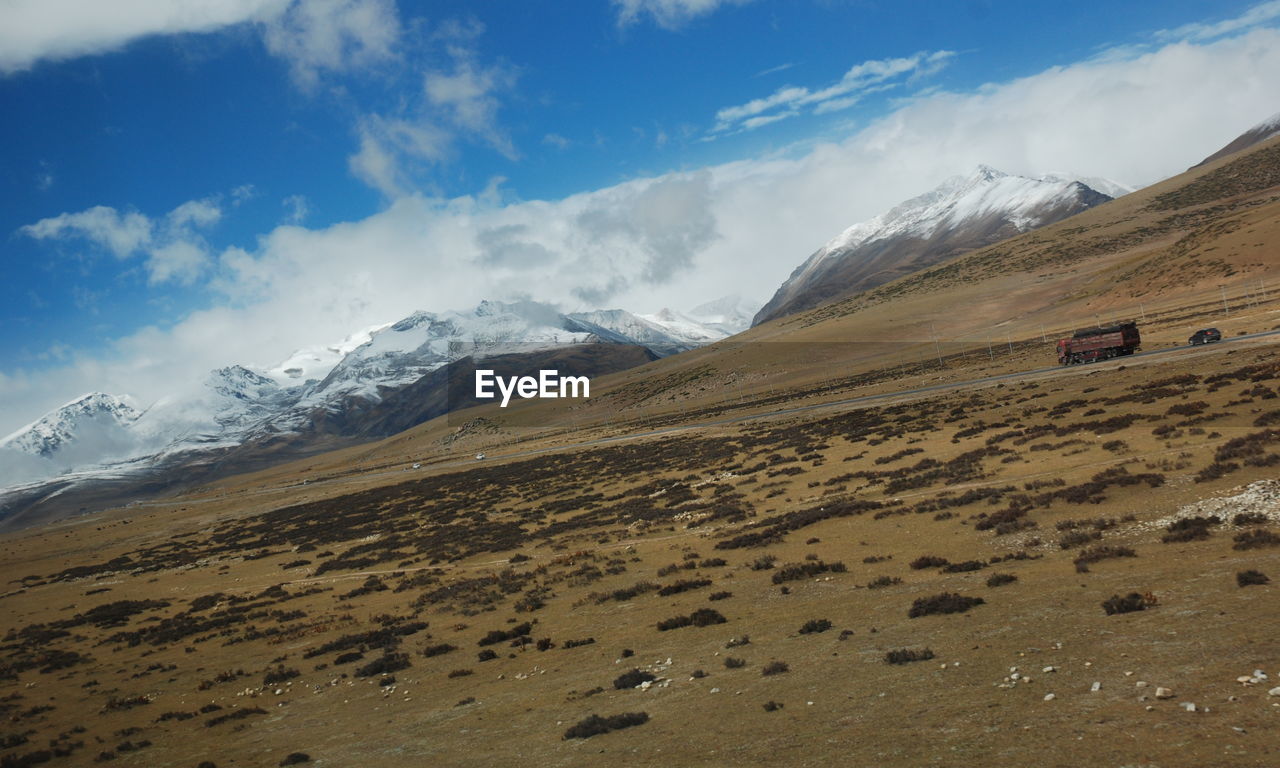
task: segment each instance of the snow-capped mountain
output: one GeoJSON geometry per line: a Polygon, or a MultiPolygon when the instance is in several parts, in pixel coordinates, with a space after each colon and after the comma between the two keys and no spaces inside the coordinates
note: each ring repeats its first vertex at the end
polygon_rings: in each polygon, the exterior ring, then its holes
{"type": "Polygon", "coordinates": [[[65,453],[90,436],[109,443],[125,442],[125,433],[140,415],[128,399],[102,393],[90,393],[54,410],[36,421],[0,440],[0,448],[16,450],[35,456],[51,458],[65,453]]]}
{"type": "Polygon", "coordinates": [[[661,357],[684,351],[721,339],[728,335],[668,309],[664,309],[652,315],[638,315],[622,310],[598,310],[569,314],[568,318],[578,323],[580,327],[591,330],[604,338],[614,335],[649,348],[661,357]]]}
{"type": "Polygon", "coordinates": [[[796,269],[754,319],[754,325],[811,308],[825,302],[872,288],[956,255],[1059,220],[1113,198],[1077,181],[1049,177],[1041,179],[1010,175],[984,165],[970,175],[950,178],[929,192],[906,201],[872,219],[853,225],[818,250],[796,269]]]}
{"type": "Polygon", "coordinates": [[[284,441],[300,451],[321,439],[361,439],[382,436],[390,429],[403,429],[447,411],[449,398],[440,392],[456,374],[449,366],[466,358],[519,357],[597,343],[647,347],[653,354],[590,355],[593,374],[600,375],[722,338],[728,334],[667,310],[646,318],[618,309],[564,316],[552,305],[528,301],[508,303],[485,301],[471,311],[415,312],[399,321],[358,330],[340,343],[303,348],[278,364],[257,369],[235,364],[211,371],[196,394],[159,400],[140,412],[128,399],[94,392],[50,413],[0,442],[12,471],[0,476],[0,485],[17,485],[50,478],[87,478],[199,463],[216,452],[239,451],[284,441]]]}
{"type": "Polygon", "coordinates": [[[1194,167],[1198,167],[1243,150],[1254,145],[1270,139],[1280,134],[1280,113],[1276,113],[1246,131],[1216,152],[1208,156],[1194,167]]]}
{"type": "Polygon", "coordinates": [[[687,315],[705,327],[720,331],[728,335],[733,335],[746,330],[751,327],[753,317],[758,313],[763,305],[746,299],[735,293],[713,301],[702,304],[689,311],[687,315]]]}

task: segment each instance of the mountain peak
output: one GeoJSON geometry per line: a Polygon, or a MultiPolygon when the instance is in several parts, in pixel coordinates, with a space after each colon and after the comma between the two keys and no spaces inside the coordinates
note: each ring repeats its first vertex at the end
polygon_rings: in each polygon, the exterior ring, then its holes
{"type": "Polygon", "coordinates": [[[116,429],[126,427],[141,415],[127,399],[100,392],[92,392],[81,396],[46,414],[34,422],[0,440],[0,446],[40,456],[49,456],[62,450],[76,440],[78,434],[91,424],[101,429],[116,429]]]}
{"type": "Polygon", "coordinates": [[[754,319],[753,325],[816,306],[826,301],[866,290],[936,263],[965,250],[983,246],[1058,220],[1113,198],[1075,179],[1056,177],[1031,178],[1007,173],[981,163],[970,176],[949,178],[930,191],[900,203],[884,213],[846,229],[798,267],[754,319]]]}

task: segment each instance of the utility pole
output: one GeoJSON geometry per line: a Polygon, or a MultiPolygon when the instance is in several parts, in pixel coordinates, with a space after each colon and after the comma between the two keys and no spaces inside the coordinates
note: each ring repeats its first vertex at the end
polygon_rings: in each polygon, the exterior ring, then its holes
{"type": "Polygon", "coordinates": [[[1045,326],[1042,322],[1040,325],[1042,333],[1042,342],[1047,343],[1047,335],[1045,330],[1045,326]]]}
{"type": "Polygon", "coordinates": [[[989,356],[992,361],[994,357],[991,340],[989,336],[988,341],[988,346],[989,356]]]}
{"type": "Polygon", "coordinates": [[[1143,322],[1146,323],[1145,311],[1143,303],[1139,301],[1140,310],[1140,314],[1143,322]]]}
{"type": "Polygon", "coordinates": [[[1012,354],[1013,350],[1011,340],[1011,332],[1007,330],[1006,333],[1006,337],[1009,353],[1012,354]]]}
{"type": "Polygon", "coordinates": [[[1225,290],[1225,286],[1220,283],[1220,289],[1222,300],[1224,312],[1224,316],[1229,315],[1229,310],[1226,297],[1225,290]]]}
{"type": "Polygon", "coordinates": [[[931,330],[935,346],[935,350],[940,366],[944,365],[940,350],[940,346],[935,327],[933,322],[931,322],[931,330]]]}

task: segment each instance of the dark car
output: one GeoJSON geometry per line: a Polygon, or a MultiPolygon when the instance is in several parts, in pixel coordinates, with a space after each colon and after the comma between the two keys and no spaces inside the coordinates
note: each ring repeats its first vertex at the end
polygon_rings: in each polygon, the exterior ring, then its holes
{"type": "Polygon", "coordinates": [[[1222,337],[1221,331],[1216,328],[1209,328],[1196,331],[1188,340],[1190,345],[1204,344],[1221,341],[1222,337]]]}

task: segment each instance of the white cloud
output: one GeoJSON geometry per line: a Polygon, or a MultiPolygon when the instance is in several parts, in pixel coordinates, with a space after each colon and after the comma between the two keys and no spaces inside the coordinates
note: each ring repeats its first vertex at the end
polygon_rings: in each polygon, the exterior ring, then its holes
{"type": "Polygon", "coordinates": [[[429,70],[423,74],[421,96],[392,115],[365,115],[358,124],[359,150],[348,158],[349,169],[360,180],[392,199],[420,190],[416,180],[423,170],[445,162],[456,154],[455,145],[460,141],[486,144],[512,160],[519,158],[512,140],[499,124],[500,96],[514,86],[517,76],[515,70],[500,63],[482,66],[475,48],[476,41],[485,28],[477,22],[443,22],[431,39],[442,47],[449,61],[449,68],[429,70]]]}
{"type": "MultiPolygon", "coordinates": [[[[556,200],[504,202],[495,185],[487,194],[442,201],[413,193],[393,200],[386,210],[362,220],[315,229],[285,224],[262,236],[251,250],[229,249],[217,259],[211,288],[226,297],[221,306],[193,313],[166,330],[147,328],[64,366],[39,372],[7,371],[0,383],[0,434],[88,390],[133,394],[144,403],[225,364],[272,365],[302,347],[343,338],[355,329],[398,319],[417,309],[468,308],[481,299],[529,295],[574,309],[603,305],[649,312],[662,306],[687,307],[729,292],[765,300],[803,259],[840,231],[979,163],[1022,174],[1060,171],[1146,185],[1185,169],[1276,111],[1280,95],[1280,32],[1266,28],[1204,43],[1178,42],[1140,55],[1106,56],[961,93],[940,91],[916,97],[839,141],[809,144],[790,153],[629,182],[556,200]]],[[[115,247],[129,254],[153,247],[125,225],[129,213],[101,213],[73,220],[111,249],[109,232],[122,232],[115,247]]],[[[32,225],[32,230],[72,234],[71,218],[59,217],[32,225]]]]}
{"type": "Polygon", "coordinates": [[[317,85],[323,71],[333,72],[363,67],[392,58],[400,35],[400,24],[393,0],[308,0],[289,4],[287,10],[263,20],[263,37],[268,51],[288,61],[295,81],[304,88],[311,89],[317,85]]]}
{"type": "Polygon", "coordinates": [[[543,143],[561,150],[568,148],[572,142],[568,138],[556,133],[548,133],[543,138],[543,143]]]}
{"type": "Polygon", "coordinates": [[[6,0],[0,4],[0,74],[26,70],[41,60],[61,60],[116,50],[139,38],[151,35],[214,31],[235,24],[280,13],[290,0],[116,0],[112,2],[82,2],[78,0],[6,0]]]}
{"type": "Polygon", "coordinates": [[[1213,39],[1280,19],[1280,0],[1271,0],[1250,7],[1239,16],[1215,22],[1199,22],[1187,24],[1171,30],[1163,30],[1157,33],[1156,38],[1167,41],[1176,40],[1195,40],[1200,41],[1213,39]]]}
{"type": "Polygon", "coordinates": [[[930,52],[920,52],[910,57],[865,61],[852,67],[836,82],[814,91],[806,87],[788,86],[777,89],[772,95],[751,100],[745,104],[723,108],[717,111],[713,134],[736,129],[749,130],[800,114],[803,108],[810,107],[816,115],[847,108],[858,102],[860,94],[891,87],[887,81],[904,78],[909,75],[914,79],[935,73],[945,66],[955,54],[949,50],[930,52]]]}
{"type": "Polygon", "coordinates": [[[511,141],[497,125],[498,98],[495,94],[514,86],[515,74],[505,67],[497,66],[483,67],[477,64],[471,55],[456,55],[452,71],[429,71],[424,78],[424,89],[429,105],[439,112],[460,131],[488,143],[509,158],[515,159],[517,153],[511,141]]]}
{"type": "Polygon", "coordinates": [[[282,204],[286,211],[286,221],[293,224],[298,224],[305,220],[311,212],[310,204],[304,195],[296,194],[287,197],[282,200],[282,204]]]}
{"type": "Polygon", "coordinates": [[[198,230],[213,226],[221,219],[222,211],[212,198],[184,202],[168,213],[163,219],[156,221],[137,211],[121,213],[112,207],[98,206],[76,213],[64,213],[20,228],[19,233],[36,239],[65,242],[76,239],[83,239],[123,260],[141,253],[145,255],[144,265],[150,285],[175,282],[188,286],[201,275],[209,261],[207,244],[198,230]]]}
{"type": "Polygon", "coordinates": [[[394,0],[117,0],[94,2],[79,0],[5,0],[0,3],[0,75],[29,69],[40,61],[57,61],[117,51],[134,41],[148,36],[215,32],[240,24],[257,23],[268,51],[288,62],[293,77],[302,87],[315,87],[321,74],[364,67],[392,57],[401,32],[394,0]]]}
{"type": "Polygon", "coordinates": [[[694,18],[710,14],[725,5],[743,5],[753,0],[612,0],[618,11],[618,26],[625,26],[638,22],[642,16],[649,16],[660,26],[669,29],[679,28],[694,18]]]}
{"type": "Polygon", "coordinates": [[[362,119],[357,129],[360,143],[358,151],[348,159],[348,167],[355,176],[364,183],[380,191],[390,199],[408,194],[415,186],[414,171],[420,167],[438,164],[448,158],[452,151],[452,135],[432,123],[371,115],[362,119]]]}

